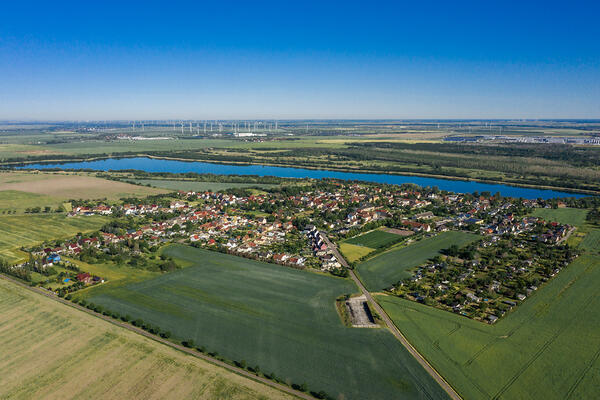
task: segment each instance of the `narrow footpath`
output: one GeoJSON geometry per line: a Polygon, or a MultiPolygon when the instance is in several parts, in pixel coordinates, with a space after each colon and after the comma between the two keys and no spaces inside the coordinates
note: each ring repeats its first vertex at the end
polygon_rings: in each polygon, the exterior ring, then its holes
{"type": "Polygon", "coordinates": [[[433,378],[448,394],[454,400],[461,400],[461,397],[452,387],[427,361],[411,344],[401,332],[384,310],[375,300],[360,280],[356,275],[353,269],[351,269],[346,261],[339,251],[336,245],[331,242],[324,232],[320,232],[322,237],[328,246],[333,252],[338,261],[347,269],[351,278],[359,288],[368,301],[383,320],[390,331],[419,363],[433,378]]]}

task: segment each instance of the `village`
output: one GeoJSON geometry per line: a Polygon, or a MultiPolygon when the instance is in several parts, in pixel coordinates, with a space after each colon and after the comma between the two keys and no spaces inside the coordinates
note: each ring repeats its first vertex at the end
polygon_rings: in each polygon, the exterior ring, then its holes
{"type": "MultiPolygon", "coordinates": [[[[451,230],[467,231],[481,235],[481,241],[470,251],[471,257],[444,255],[416,269],[412,277],[389,288],[389,293],[471,316],[496,316],[511,306],[510,300],[490,301],[483,292],[512,294],[514,277],[527,271],[539,269],[535,250],[542,244],[544,249],[557,245],[566,238],[573,227],[547,222],[528,215],[534,207],[551,207],[542,201],[518,200],[485,194],[456,194],[440,191],[435,188],[420,188],[413,185],[397,186],[326,181],[269,192],[237,191],[211,192],[181,191],[133,202],[128,199],[120,204],[89,202],[74,205],[68,216],[75,218],[97,215],[108,217],[109,221],[100,231],[62,241],[49,242],[33,248],[22,249],[30,254],[30,260],[13,268],[30,269],[45,274],[47,269],[60,262],[60,256],[89,263],[110,262],[159,271],[169,271],[178,267],[160,256],[160,248],[169,243],[186,243],[194,246],[296,268],[347,276],[347,272],[324,236],[335,242],[350,238],[380,227],[415,233],[415,240],[451,230]],[[520,253],[527,253],[528,270],[522,271],[522,263],[501,277],[483,272],[493,268],[479,260],[491,257],[488,253],[507,245],[519,248],[520,253]]],[[[88,285],[105,282],[105,278],[80,271],[73,266],[74,273],[61,272],[62,285],[60,291],[66,293],[88,285]]],[[[526,288],[517,290],[519,295],[535,288],[539,280],[548,278],[550,274],[543,274],[531,279],[526,288]]],[[[555,273],[562,265],[555,265],[550,273],[555,273]]]]}
{"type": "Polygon", "coordinates": [[[536,218],[526,217],[518,223],[508,223],[504,217],[501,222],[497,222],[481,229],[484,237],[460,249],[454,246],[444,250],[425,264],[413,269],[412,276],[390,287],[387,291],[395,295],[478,320],[493,323],[537,290],[540,285],[556,275],[579,255],[575,250],[561,244],[571,231],[569,227],[554,223],[547,223],[536,218]]]}

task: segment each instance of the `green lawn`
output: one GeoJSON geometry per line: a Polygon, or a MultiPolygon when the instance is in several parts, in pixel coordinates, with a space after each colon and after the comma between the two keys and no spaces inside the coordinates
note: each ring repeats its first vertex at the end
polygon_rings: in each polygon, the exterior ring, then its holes
{"type": "Polygon", "coordinates": [[[165,253],[194,265],[187,268],[152,279],[116,288],[102,286],[91,289],[86,295],[89,301],[122,314],[127,314],[171,331],[176,338],[184,339],[193,338],[197,346],[201,345],[230,359],[245,360],[251,366],[258,365],[264,372],[274,372],[280,377],[292,383],[306,382],[310,390],[324,390],[335,398],[354,399],[378,398],[413,399],[447,398],[445,393],[387,330],[347,328],[341,322],[335,307],[335,300],[339,295],[357,292],[355,285],[348,280],[320,275],[180,245],[166,247],[165,253]]]}
{"type": "MultiPolygon", "coordinates": [[[[86,272],[101,277],[107,281],[103,285],[112,287],[121,286],[134,282],[136,282],[152,278],[162,274],[159,272],[155,272],[122,264],[117,264],[110,262],[94,264],[90,264],[82,261],[63,256],[63,259],[71,262],[79,267],[81,271],[86,272]]],[[[76,295],[81,295],[89,289],[84,289],[84,291],[78,291],[76,295]]]]}
{"type": "Polygon", "coordinates": [[[211,191],[215,192],[233,188],[271,188],[279,186],[275,184],[245,183],[233,183],[211,182],[204,182],[180,180],[143,179],[135,179],[132,181],[145,185],[150,184],[151,186],[161,188],[172,190],[180,190],[202,192],[207,191],[211,191]]]}
{"type": "Polygon", "coordinates": [[[367,233],[345,240],[344,242],[355,245],[367,247],[374,249],[378,248],[383,247],[389,244],[402,239],[402,236],[384,231],[380,230],[374,230],[367,233]]]}
{"type": "Polygon", "coordinates": [[[32,214],[34,215],[11,216],[0,216],[0,256],[11,262],[16,262],[23,259],[27,255],[17,250],[22,246],[31,246],[42,242],[46,240],[67,238],[72,236],[79,232],[89,232],[97,230],[108,221],[107,217],[96,216],[82,217],[67,217],[63,214],[46,215],[40,214],[32,214]]]}
{"type": "Polygon", "coordinates": [[[563,208],[553,209],[537,208],[533,211],[532,216],[539,217],[547,221],[558,222],[562,224],[568,224],[574,226],[580,227],[585,223],[585,219],[588,212],[588,209],[563,208]]]}
{"type": "Polygon", "coordinates": [[[374,251],[374,249],[368,247],[351,244],[344,242],[339,243],[339,248],[342,254],[344,255],[345,259],[351,262],[354,262],[374,251]]]}
{"type": "Polygon", "coordinates": [[[389,251],[361,263],[356,267],[362,281],[369,290],[374,291],[378,291],[384,289],[397,282],[410,276],[410,269],[419,265],[431,258],[439,254],[440,250],[448,248],[453,245],[461,247],[480,238],[480,236],[475,234],[459,231],[447,231],[433,237],[424,239],[405,247],[389,251]]]}
{"type": "Polygon", "coordinates": [[[600,297],[597,292],[600,281],[600,257],[585,255],[580,257],[550,282],[529,298],[513,312],[503,318],[495,325],[489,325],[417,303],[390,296],[378,296],[377,299],[405,336],[458,391],[466,399],[586,399],[597,398],[600,381],[600,297]]]}

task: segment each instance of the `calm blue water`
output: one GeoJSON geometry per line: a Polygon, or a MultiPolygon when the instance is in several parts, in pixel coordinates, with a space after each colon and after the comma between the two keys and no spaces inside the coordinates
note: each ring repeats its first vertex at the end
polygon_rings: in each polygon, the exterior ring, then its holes
{"type": "Polygon", "coordinates": [[[526,188],[500,184],[491,184],[469,181],[386,174],[355,173],[326,170],[316,170],[297,168],[250,165],[246,166],[167,160],[144,158],[134,158],[109,159],[93,161],[52,164],[32,164],[18,168],[39,169],[59,168],[68,169],[117,170],[132,169],[149,172],[162,172],[183,173],[187,172],[221,174],[226,175],[246,175],[273,176],[293,178],[334,178],[346,180],[356,180],[381,183],[394,184],[412,183],[423,187],[436,186],[440,189],[460,193],[482,192],[487,191],[493,193],[500,192],[503,196],[512,197],[521,197],[529,199],[563,197],[582,197],[586,195],[549,190],[526,188]]]}

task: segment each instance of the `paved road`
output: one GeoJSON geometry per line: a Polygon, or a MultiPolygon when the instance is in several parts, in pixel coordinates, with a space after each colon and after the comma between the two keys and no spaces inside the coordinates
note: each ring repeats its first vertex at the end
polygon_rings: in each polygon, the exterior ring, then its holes
{"type": "Polygon", "coordinates": [[[337,248],[322,231],[321,235],[328,246],[331,249],[338,260],[348,271],[351,278],[356,284],[379,315],[384,321],[387,327],[392,333],[419,363],[449,395],[453,400],[461,400],[461,397],[449,384],[427,361],[410,343],[393,322],[381,306],[375,300],[360,280],[352,269],[350,269],[348,264],[337,248]]]}
{"type": "Polygon", "coordinates": [[[314,400],[314,398],[308,394],[298,391],[265,378],[257,376],[241,368],[236,367],[192,349],[177,344],[129,324],[98,313],[59,297],[52,292],[35,287],[31,287],[8,276],[0,273],[0,278],[7,280],[26,289],[42,295],[79,310],[109,322],[113,324],[151,339],[183,352],[197,357],[235,373],[267,385],[286,393],[307,400],[314,400]]]}
{"type": "Polygon", "coordinates": [[[571,235],[576,229],[576,227],[572,227],[563,238],[559,239],[556,243],[556,244],[560,244],[565,241],[568,240],[571,235]]]}

